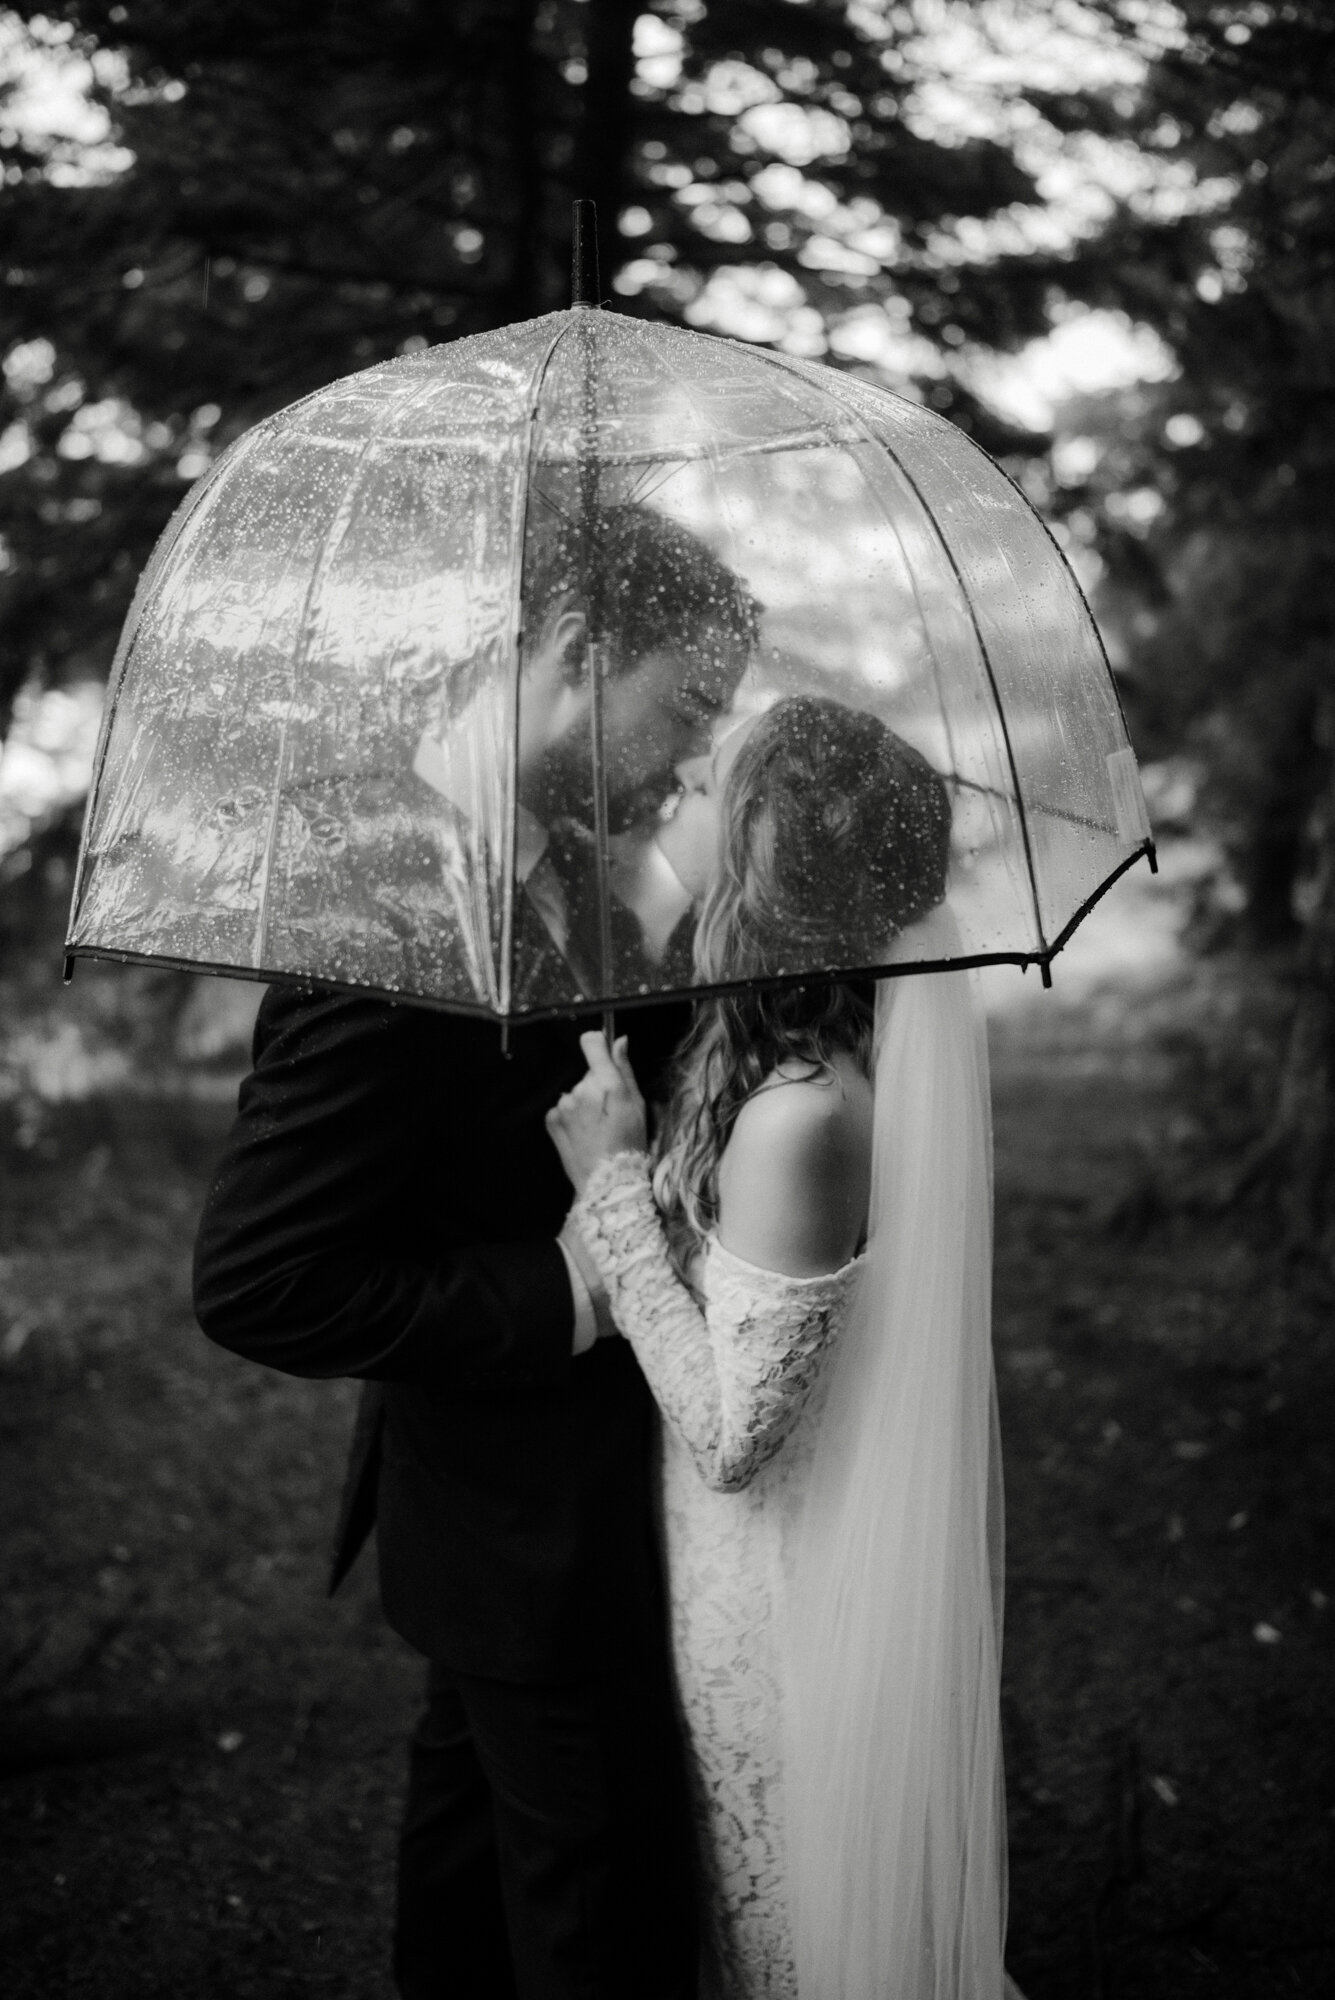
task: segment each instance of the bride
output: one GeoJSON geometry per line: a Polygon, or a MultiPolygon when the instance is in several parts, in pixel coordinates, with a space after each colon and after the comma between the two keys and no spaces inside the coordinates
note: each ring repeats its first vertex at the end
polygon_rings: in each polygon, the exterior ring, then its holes
{"type": "Polygon", "coordinates": [[[590,1072],[547,1118],[577,1196],[565,1241],[605,1294],[615,1326],[632,1344],[664,1417],[662,1489],[674,1666],[689,1746],[706,1899],[702,2000],[1001,2000],[1006,1854],[998,1718],[1000,1493],[990,1346],[990,1129],[985,1047],[968,971],[908,972],[960,952],[945,896],[951,824],[945,785],[930,765],[875,718],[826,699],[781,699],[750,729],[716,788],[688,800],[673,859],[703,900],[695,947],[697,984],[735,989],[699,1002],[654,1158],[623,1041],[582,1038],[590,1072]],[[870,1001],[861,981],[765,986],[789,965],[901,965],[870,1001]]]}

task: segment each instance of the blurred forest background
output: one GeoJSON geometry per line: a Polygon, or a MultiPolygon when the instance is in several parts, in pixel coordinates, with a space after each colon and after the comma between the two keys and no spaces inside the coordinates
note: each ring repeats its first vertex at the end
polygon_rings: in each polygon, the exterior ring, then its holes
{"type": "Polygon", "coordinates": [[[1326,1992],[1334,1945],[1319,1894],[1335,1803],[1317,1673],[1330,1554],[1328,1395],[1335,1275],[1335,19],[1323,0],[60,0],[0,8],[0,1188],[0,1423],[24,1471],[11,1497],[17,1630],[2,1663],[15,1720],[0,1735],[19,1892],[0,1932],[29,1993],[373,1993],[407,1673],[363,1591],[329,1613],[282,1579],[315,1569],[346,1406],[341,1391],[256,1381],[191,1338],[184,1272],[193,1211],[243,1057],[253,994],[239,984],[84,966],[66,995],[58,965],[98,699],[139,570],[178,499],[224,446],[263,415],[357,367],[564,305],[571,196],[599,203],[605,294],[615,307],[813,356],[933,404],[996,455],[1050,520],[1088,589],[1112,653],[1164,858],[1173,952],[1154,982],[1088,980],[998,1024],[999,1305],[1017,1572],[1008,1709],[1016,1844],[1016,1969],[1033,1996],[1326,1992]],[[156,1889],[123,1860],[128,1813],[156,1889]]]}
{"type": "MultiPolygon", "coordinates": [[[[1113,651],[1162,835],[1191,834],[1211,849],[1197,876],[1191,941],[1286,957],[1294,984],[1287,1057],[1276,1069],[1270,1114],[1233,1178],[1279,1201],[1287,1234],[1331,1249],[1335,794],[1332,794],[1332,462],[1335,455],[1335,21],[1321,0],[76,0],[0,11],[0,737],[16,717],[48,744],[89,712],[132,590],[160,527],[215,453],[264,414],[362,364],[561,306],[567,298],[569,203],[574,192],[600,204],[606,288],[619,311],[683,321],[825,359],[917,396],[969,429],[1004,462],[1057,527],[1087,581],[1113,651]],[[1113,346],[1104,379],[1042,387],[1045,351],[1113,346]],[[41,699],[54,689],[85,694],[83,710],[41,699]]],[[[67,887],[79,800],[71,795],[0,824],[6,962],[46,936],[67,887]]]]}

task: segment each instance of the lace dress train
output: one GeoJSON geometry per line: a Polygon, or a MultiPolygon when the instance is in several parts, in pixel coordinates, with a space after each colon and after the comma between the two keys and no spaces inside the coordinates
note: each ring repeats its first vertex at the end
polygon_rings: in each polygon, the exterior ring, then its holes
{"type": "Polygon", "coordinates": [[[748,1265],[711,1239],[705,1248],[698,1303],[673,1270],[652,1196],[648,1158],[625,1153],[599,1165],[573,1215],[604,1280],[617,1324],[631,1342],[665,1419],[662,1488],[674,1667],[691,1754],[693,1796],[704,1874],[704,1955],[700,2000],[798,2000],[786,1891],[781,1747],[785,1594],[796,1514],[822,1408],[822,1363],[847,1314],[861,1260],[828,1275],[801,1280],[748,1265]]]}

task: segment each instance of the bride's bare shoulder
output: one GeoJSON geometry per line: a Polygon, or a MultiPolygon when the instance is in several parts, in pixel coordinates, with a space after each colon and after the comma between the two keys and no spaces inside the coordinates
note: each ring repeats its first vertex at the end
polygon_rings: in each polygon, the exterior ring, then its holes
{"type": "Polygon", "coordinates": [[[719,1166],[720,1237],[727,1247],[752,1261],[801,1275],[836,1267],[851,1256],[861,1235],[869,1189],[872,1109],[872,1087],[850,1058],[839,1057],[818,1071],[793,1065],[778,1069],[741,1107],[719,1166]]]}
{"type": "Polygon", "coordinates": [[[797,1063],[777,1067],[744,1104],[735,1122],[733,1136],[748,1151],[776,1146],[800,1156],[813,1148],[822,1151],[850,1144],[856,1148],[869,1133],[873,1087],[849,1056],[840,1055],[820,1069],[797,1063]]]}

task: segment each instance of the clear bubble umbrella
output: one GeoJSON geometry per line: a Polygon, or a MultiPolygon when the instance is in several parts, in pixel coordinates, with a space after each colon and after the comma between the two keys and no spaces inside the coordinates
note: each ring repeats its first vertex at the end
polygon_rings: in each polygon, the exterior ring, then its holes
{"type": "MultiPolygon", "coordinates": [[[[951,805],[950,899],[961,933],[956,963],[1049,963],[1097,898],[1152,842],[1119,701],[1094,622],[1066,559],[1016,486],[963,432],[921,405],[820,365],[584,306],[434,348],[334,382],[244,434],[183,500],[143,576],[112,671],[73,901],[67,953],[352,988],[508,1021],[639,1001],[698,986],[689,948],[692,911],[655,938],[627,888],[680,793],[683,770],[735,726],[798,694],[874,715],[941,774],[951,805]]],[[[846,938],[767,969],[772,979],[876,968],[853,924],[846,938]]]]}

